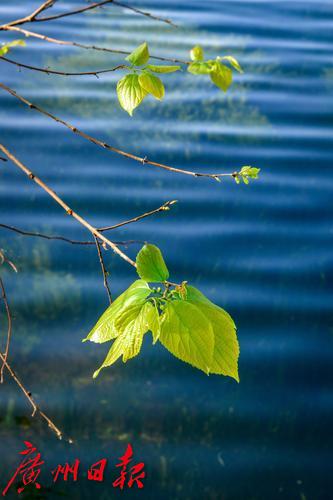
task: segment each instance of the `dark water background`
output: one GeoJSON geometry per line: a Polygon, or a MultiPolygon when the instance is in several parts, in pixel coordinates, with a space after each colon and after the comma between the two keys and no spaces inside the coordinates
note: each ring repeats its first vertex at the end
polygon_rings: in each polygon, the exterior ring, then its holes
{"type": "MultiPolygon", "coordinates": [[[[85,467],[103,457],[110,458],[106,482],[92,485],[82,476],[77,484],[58,484],[42,492],[40,498],[110,499],[119,495],[112,487],[117,459],[131,441],[137,459],[146,462],[147,478],[143,492],[125,491],[122,496],[148,499],[327,500],[333,498],[332,462],[333,258],[332,250],[333,152],[333,5],[331,1],[246,1],[191,0],[184,2],[147,0],[141,7],[172,18],[181,25],[177,30],[111,6],[94,13],[31,26],[36,31],[65,39],[127,49],[147,40],[155,54],[185,58],[192,45],[201,42],[210,57],[231,53],[238,57],[245,70],[225,97],[204,78],[179,73],[165,76],[167,96],[161,105],[148,98],[132,119],[119,109],[115,96],[116,73],[95,77],[62,78],[36,74],[1,63],[1,80],[28,98],[112,144],[179,167],[221,172],[248,163],[262,168],[260,180],[248,186],[194,179],[139,165],[92,145],[19,103],[3,91],[0,95],[1,141],[61,195],[75,209],[97,226],[112,224],[154,208],[173,198],[180,201],[172,210],[114,232],[113,239],[149,240],[162,248],[174,281],[187,279],[233,315],[239,329],[241,384],[219,376],[208,377],[175,359],[159,345],[153,347],[147,334],[140,356],[125,364],[119,362],[93,382],[91,375],[106,354],[107,346],[80,343],[107,303],[95,249],[20,237],[0,229],[0,245],[17,264],[20,273],[3,274],[15,320],[11,354],[12,363],[47,413],[77,442],[73,446],[58,441],[41,421],[31,418],[29,406],[8,377],[0,392],[0,480],[3,487],[16,463],[24,438],[36,443],[47,463],[43,473],[43,485],[51,486],[50,471],[55,465],[79,457],[85,467]]],[[[90,236],[10,163],[0,165],[0,222],[84,240],[90,236]]],[[[121,60],[112,55],[57,46],[29,39],[27,48],[13,51],[12,58],[33,64],[80,71],[110,67],[121,60]]],[[[136,278],[134,271],[109,251],[106,255],[115,297],[136,278]]],[[[39,4],[35,1],[0,2],[1,23],[24,15],[39,4]]],[[[140,246],[136,245],[127,250],[133,257],[140,246]]],[[[31,488],[24,498],[37,498],[31,488]]],[[[63,8],[78,5],[67,1],[63,8]]]]}

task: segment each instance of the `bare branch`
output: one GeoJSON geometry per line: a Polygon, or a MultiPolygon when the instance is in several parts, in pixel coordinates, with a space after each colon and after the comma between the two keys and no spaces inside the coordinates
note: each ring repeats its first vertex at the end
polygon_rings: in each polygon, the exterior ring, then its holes
{"type": "Polygon", "coordinates": [[[112,302],[112,298],[111,293],[108,282],[108,273],[106,270],[102,253],[101,247],[99,242],[96,236],[94,234],[94,239],[96,246],[100,264],[103,276],[103,282],[105,289],[106,289],[110,305],[112,302]]]}
{"type": "Polygon", "coordinates": [[[30,14],[22,18],[13,21],[5,25],[1,26],[0,27],[1,28],[4,26],[14,26],[23,24],[28,22],[32,22],[36,21],[36,17],[41,13],[52,6],[55,2],[57,0],[47,0],[34,11],[30,14]]]}
{"type": "Polygon", "coordinates": [[[61,18],[78,14],[83,12],[101,7],[107,4],[113,4],[132,11],[136,13],[152,19],[158,21],[163,22],[172,26],[177,27],[171,20],[162,17],[156,16],[148,12],[132,7],[127,4],[114,0],[104,0],[104,1],[93,3],[85,7],[80,8],[72,11],[54,15],[52,16],[35,18],[34,21],[37,22],[49,21],[61,18]]]}
{"type": "Polygon", "coordinates": [[[176,201],[178,200],[171,200],[173,201],[168,201],[158,208],[151,211],[145,213],[136,217],[120,223],[110,226],[99,228],[97,229],[101,232],[115,229],[123,226],[129,224],[136,222],[144,218],[148,217],[152,215],[160,212],[169,210],[171,206],[178,202],[176,201]]]}
{"type": "Polygon", "coordinates": [[[30,391],[24,386],[22,382],[18,377],[15,372],[5,359],[4,355],[0,351],[0,358],[4,364],[13,379],[20,388],[31,405],[33,410],[32,414],[33,418],[36,414],[39,414],[41,418],[47,422],[49,428],[56,434],[57,438],[61,440],[64,439],[71,444],[74,442],[71,438],[65,438],[63,433],[54,423],[41,409],[38,404],[34,400],[30,391]]]}
{"type": "MultiPolygon", "coordinates": [[[[70,46],[90,50],[100,51],[109,53],[125,55],[129,55],[131,52],[119,49],[114,49],[105,47],[101,47],[94,45],[89,45],[76,42],[59,39],[40,34],[20,27],[4,25],[5,26],[0,26],[0,30],[12,31],[20,33],[28,37],[33,37],[47,42],[64,46],[70,46]]],[[[187,61],[175,58],[171,58],[151,55],[149,58],[162,61],[188,65],[191,64],[187,61]]]]}
{"type": "MultiPolygon", "coordinates": [[[[1,223],[0,224],[0,228],[8,229],[9,230],[25,236],[29,236],[42,238],[48,240],[57,240],[68,243],[74,245],[91,246],[96,244],[92,241],[88,241],[72,240],[62,236],[58,236],[48,235],[41,233],[35,232],[25,231],[16,227],[1,223]]],[[[127,240],[125,241],[114,241],[115,244],[121,246],[127,246],[133,244],[144,243],[139,240],[127,240]]],[[[7,263],[11,262],[6,259],[7,263]]],[[[1,258],[1,251],[0,256],[1,258]]]]}
{"type": "Polygon", "coordinates": [[[170,20],[162,17],[156,16],[148,12],[132,7],[127,4],[114,0],[105,0],[98,2],[93,3],[87,6],[76,9],[72,11],[62,13],[49,16],[38,17],[39,14],[54,4],[56,0],[47,0],[31,14],[22,18],[13,21],[0,27],[0,28],[12,26],[16,26],[24,24],[30,22],[43,22],[50,21],[78,14],[110,4],[116,5],[128,10],[130,10],[136,13],[157,21],[165,23],[175,27],[177,26],[170,20]]]}
{"type": "Polygon", "coordinates": [[[5,307],[7,318],[7,332],[6,345],[5,349],[4,358],[0,371],[0,383],[3,383],[3,373],[8,357],[11,337],[12,329],[12,323],[11,314],[7,297],[5,288],[4,283],[1,277],[0,278],[0,289],[2,294],[1,298],[3,301],[5,307]]]}
{"type": "Polygon", "coordinates": [[[45,73],[49,75],[51,74],[63,76],[85,76],[89,75],[97,77],[99,75],[105,73],[113,72],[120,69],[130,68],[127,66],[122,64],[109,69],[93,71],[81,72],[68,72],[58,71],[47,68],[42,68],[21,63],[0,55],[0,60],[2,60],[18,67],[45,73]]]}
{"type": "Polygon", "coordinates": [[[26,105],[51,119],[56,122],[61,124],[76,134],[96,145],[125,157],[136,161],[143,165],[148,165],[169,171],[194,177],[207,177],[216,180],[222,177],[236,177],[239,172],[225,173],[204,173],[191,171],[177,168],[164,164],[149,160],[147,157],[141,157],[124,151],[114,147],[82,131],[69,123],[38,106],[32,103],[22,96],[17,93],[12,89],[8,87],[4,84],[0,82],[0,87],[26,105]]]}
{"type": "Polygon", "coordinates": [[[38,185],[51,197],[64,209],[66,213],[74,218],[81,224],[89,230],[93,235],[97,237],[113,250],[117,254],[123,259],[134,267],[136,267],[136,263],[125,254],[115,243],[111,241],[107,238],[94,227],[78,214],[69,207],[61,198],[38,177],[36,176],[5,147],[4,145],[0,144],[0,150],[21,170],[32,180],[38,185]]]}

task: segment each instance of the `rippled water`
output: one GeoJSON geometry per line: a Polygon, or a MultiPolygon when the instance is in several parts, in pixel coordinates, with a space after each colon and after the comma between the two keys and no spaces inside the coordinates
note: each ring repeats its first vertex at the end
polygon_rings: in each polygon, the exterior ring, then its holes
{"type": "MultiPolygon", "coordinates": [[[[49,467],[79,457],[86,466],[106,455],[109,459],[108,479],[102,484],[90,484],[83,476],[77,484],[52,485],[45,471],[46,498],[113,498],[117,492],[110,486],[116,460],[131,441],[137,459],[146,462],[147,478],[141,498],[269,500],[274,499],[327,500],[332,497],[332,361],[333,357],[332,288],[333,267],[332,250],[333,69],[332,56],[333,5],[331,1],[195,0],[184,2],[147,0],[142,8],[172,18],[180,26],[176,29],[111,6],[100,11],[30,28],[55,37],[128,50],[147,39],[155,54],[185,58],[191,45],[201,42],[209,56],[230,53],[238,57],[245,70],[225,97],[204,78],[177,73],[165,77],[167,96],[162,105],[148,99],[132,119],[119,109],[115,96],[116,74],[68,78],[39,75],[0,62],[1,80],[26,97],[113,145],[180,167],[205,171],[226,171],[248,163],[262,168],[260,180],[248,186],[193,179],[138,164],[101,149],[29,109],[4,92],[0,93],[1,141],[61,195],[75,209],[97,226],[112,224],[154,208],[173,198],[180,202],[171,210],[114,232],[113,239],[149,241],[161,246],[175,282],[186,278],[232,314],[237,324],[241,349],[240,366],[241,383],[215,376],[208,377],[173,358],[163,347],[153,346],[147,336],[141,355],[127,364],[118,363],[94,381],[90,377],[105,355],[105,346],[81,344],[81,340],[107,304],[95,249],[23,237],[0,229],[0,244],[19,267],[18,276],[8,272],[4,276],[14,317],[11,361],[42,406],[77,444],[59,443],[42,422],[30,417],[30,408],[9,379],[1,388],[1,455],[0,480],[3,487],[16,462],[23,438],[37,444],[49,467]]],[[[84,240],[90,236],[10,163],[0,165],[1,223],[84,240]]],[[[114,55],[57,46],[29,39],[27,48],[13,51],[12,58],[37,65],[76,71],[111,67],[121,60],[114,55]]],[[[106,255],[114,296],[136,279],[133,270],[110,252],[106,255]]],[[[0,7],[1,22],[24,15],[39,3],[18,1],[0,7]]],[[[140,245],[133,245],[127,249],[133,258],[140,245]]],[[[66,2],[67,9],[79,3],[66,2]]],[[[136,496],[132,490],[122,494],[136,496]]]]}

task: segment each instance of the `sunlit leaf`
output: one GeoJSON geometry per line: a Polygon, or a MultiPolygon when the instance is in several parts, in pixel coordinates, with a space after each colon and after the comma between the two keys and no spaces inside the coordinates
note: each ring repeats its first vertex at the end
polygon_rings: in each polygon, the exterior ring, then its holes
{"type": "Polygon", "coordinates": [[[227,91],[230,86],[232,82],[232,73],[231,69],[224,65],[223,65],[217,61],[216,61],[210,73],[210,77],[211,79],[214,84],[225,92],[227,91]]]}
{"type": "Polygon", "coordinates": [[[167,303],[163,312],[161,319],[161,331],[159,339],[162,344],[176,357],[202,370],[208,375],[212,362],[214,347],[214,335],[212,326],[206,317],[197,306],[186,301],[180,300],[175,300],[167,303]]]}
{"type": "Polygon", "coordinates": [[[104,361],[99,369],[94,373],[93,378],[97,377],[101,369],[113,365],[122,355],[124,363],[131,358],[132,358],[139,354],[142,344],[144,334],[148,331],[148,324],[147,313],[151,307],[151,303],[147,302],[139,306],[135,307],[131,307],[132,311],[131,318],[127,323],[121,334],[117,337],[104,361]]]}
{"type": "Polygon", "coordinates": [[[198,290],[195,287],[187,286],[187,296],[186,300],[200,309],[212,326],[215,340],[211,367],[210,372],[214,374],[220,374],[231,377],[239,382],[238,368],[239,348],[236,332],[236,327],[232,318],[225,310],[213,303],[198,290]]]}
{"type": "Polygon", "coordinates": [[[25,41],[21,39],[16,39],[18,40],[14,40],[1,46],[0,47],[0,56],[7,54],[10,49],[11,48],[15,46],[26,46],[26,42],[25,41]]]}
{"type": "Polygon", "coordinates": [[[146,244],[139,252],[136,258],[137,271],[141,279],[150,282],[162,282],[167,280],[169,276],[169,272],[164,261],[163,257],[159,248],[154,245],[146,244]]]}
{"type": "Polygon", "coordinates": [[[134,304],[143,304],[148,296],[151,294],[151,290],[146,282],[142,280],[137,280],[107,308],[90,332],[84,341],[90,340],[91,342],[102,343],[111,340],[119,336],[119,330],[117,330],[115,323],[118,317],[131,306],[134,304]]]}
{"type": "Polygon", "coordinates": [[[163,99],[165,91],[164,86],[161,80],[161,79],[154,75],[147,73],[142,73],[139,77],[139,82],[142,88],[148,93],[152,95],[157,99],[159,100],[163,99]]]}
{"type": "Polygon", "coordinates": [[[181,67],[176,65],[152,65],[150,64],[146,66],[149,69],[153,72],[156,73],[170,73],[175,72],[181,69],[181,67]]]}
{"type": "Polygon", "coordinates": [[[119,102],[123,109],[127,111],[131,117],[134,110],[143,100],[147,93],[142,87],[139,83],[139,78],[137,74],[128,74],[120,80],[117,85],[117,93],[119,102]]]}
{"type": "Polygon", "coordinates": [[[144,42],[134,50],[131,54],[126,57],[126,59],[134,65],[139,66],[143,65],[147,63],[149,59],[149,54],[148,43],[144,42]]]}
{"type": "Polygon", "coordinates": [[[155,303],[148,302],[148,306],[146,309],[146,318],[149,332],[150,331],[151,331],[153,338],[153,344],[155,344],[159,338],[160,334],[160,318],[159,313],[157,307],[155,303]]]}
{"type": "Polygon", "coordinates": [[[243,73],[243,70],[240,65],[236,58],[232,56],[224,56],[219,59],[223,60],[227,60],[239,73],[243,73]]]}
{"type": "Polygon", "coordinates": [[[188,65],[188,72],[189,72],[195,75],[210,74],[212,69],[212,65],[211,62],[206,61],[208,62],[194,62],[188,65]]]}
{"type": "Polygon", "coordinates": [[[197,45],[198,46],[193,47],[190,52],[190,57],[192,61],[202,61],[204,56],[204,53],[202,47],[197,45]]]}

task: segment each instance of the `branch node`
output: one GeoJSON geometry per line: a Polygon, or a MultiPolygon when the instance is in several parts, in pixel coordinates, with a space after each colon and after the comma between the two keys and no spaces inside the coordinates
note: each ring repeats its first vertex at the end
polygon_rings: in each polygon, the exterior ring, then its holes
{"type": "Polygon", "coordinates": [[[71,216],[73,215],[73,210],[72,209],[68,209],[67,211],[66,209],[66,213],[71,216]]]}
{"type": "Polygon", "coordinates": [[[148,163],[148,159],[146,155],[143,159],[142,157],[142,161],[141,159],[143,165],[146,165],[144,164],[148,163]]]}
{"type": "Polygon", "coordinates": [[[28,179],[34,180],[35,178],[35,176],[31,171],[28,176],[30,178],[28,179]]]}

